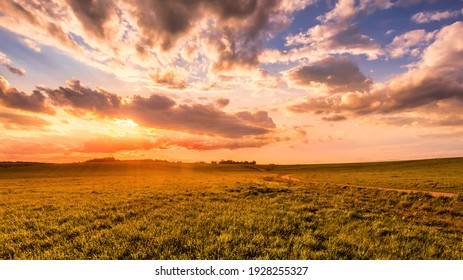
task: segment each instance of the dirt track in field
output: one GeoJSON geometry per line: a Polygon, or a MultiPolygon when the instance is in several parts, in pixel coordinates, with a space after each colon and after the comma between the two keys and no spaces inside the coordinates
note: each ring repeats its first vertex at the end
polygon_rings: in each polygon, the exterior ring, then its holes
{"type": "MultiPolygon", "coordinates": [[[[382,187],[364,186],[349,185],[349,187],[359,188],[364,189],[371,189],[387,191],[393,191],[409,193],[419,193],[428,194],[434,197],[440,197],[438,196],[449,197],[455,197],[456,195],[455,193],[443,192],[428,191],[424,190],[408,189],[386,188],[382,187]]],[[[286,175],[281,175],[280,178],[291,181],[300,182],[301,180],[292,177],[292,174],[284,174],[286,175]]]]}

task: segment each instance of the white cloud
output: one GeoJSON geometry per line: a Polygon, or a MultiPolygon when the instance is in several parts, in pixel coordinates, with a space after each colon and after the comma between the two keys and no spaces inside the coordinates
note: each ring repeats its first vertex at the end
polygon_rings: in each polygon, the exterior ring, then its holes
{"type": "Polygon", "coordinates": [[[25,45],[36,52],[39,53],[41,52],[41,49],[38,43],[30,39],[26,38],[25,37],[22,41],[24,44],[25,45]]]}
{"type": "Polygon", "coordinates": [[[169,69],[173,67],[189,75],[183,78],[186,84],[181,83],[175,88],[194,87],[195,78],[199,77],[207,82],[212,73],[225,72],[229,75],[233,75],[233,71],[245,68],[257,68],[259,64],[258,58],[263,49],[264,41],[280,32],[291,22],[291,14],[316,2],[315,0],[281,1],[220,1],[198,0],[185,1],[181,0],[138,0],[134,1],[102,0],[85,2],[74,0],[65,1],[49,0],[21,1],[21,6],[12,0],[0,1],[1,18],[0,26],[25,38],[22,43],[36,51],[40,51],[40,46],[52,46],[86,64],[115,75],[124,81],[135,82],[137,86],[147,87],[156,82],[167,90],[173,86],[162,77],[155,79],[149,79],[150,73],[156,73],[157,69],[169,69]]]}
{"type": "Polygon", "coordinates": [[[416,56],[420,53],[419,48],[425,47],[429,42],[433,40],[436,32],[427,32],[423,29],[418,29],[420,30],[415,30],[409,31],[403,34],[396,36],[390,44],[386,46],[388,53],[394,58],[400,57],[409,54],[416,56]]]}
{"type": "Polygon", "coordinates": [[[325,14],[318,17],[320,24],[314,26],[303,32],[286,37],[286,45],[294,47],[301,46],[300,48],[294,48],[281,58],[290,57],[290,62],[305,57],[319,59],[331,54],[343,54],[364,55],[373,60],[384,54],[379,45],[373,38],[362,33],[357,24],[359,20],[367,15],[372,13],[379,9],[387,9],[392,6],[391,2],[387,0],[366,0],[362,1],[346,0],[339,0],[333,9],[325,14]]]}
{"type": "Polygon", "coordinates": [[[412,16],[411,20],[416,23],[426,23],[434,21],[438,21],[451,18],[454,18],[462,14],[463,14],[463,8],[462,10],[448,11],[441,11],[421,12],[417,13],[412,16]]]}
{"type": "MultiPolygon", "coordinates": [[[[343,120],[343,117],[365,118],[368,116],[381,115],[401,119],[405,115],[410,116],[409,122],[417,124],[439,126],[459,125],[463,123],[458,116],[463,104],[463,37],[459,36],[463,28],[463,22],[456,22],[437,31],[433,42],[423,50],[421,59],[414,66],[405,73],[394,77],[384,83],[373,84],[370,90],[365,92],[350,92],[318,97],[307,96],[303,101],[291,104],[287,109],[296,113],[311,113],[321,115],[323,120],[331,120],[333,115],[343,120]],[[420,117],[414,119],[415,115],[420,117]]],[[[419,42],[426,34],[419,32],[422,36],[417,36],[419,42]]]]}

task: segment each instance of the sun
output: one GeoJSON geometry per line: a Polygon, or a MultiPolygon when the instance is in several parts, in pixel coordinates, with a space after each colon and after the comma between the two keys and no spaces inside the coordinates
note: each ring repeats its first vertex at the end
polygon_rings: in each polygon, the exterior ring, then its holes
{"type": "Polygon", "coordinates": [[[140,126],[132,120],[128,119],[115,119],[112,123],[119,125],[123,127],[127,127],[134,128],[140,126]]]}

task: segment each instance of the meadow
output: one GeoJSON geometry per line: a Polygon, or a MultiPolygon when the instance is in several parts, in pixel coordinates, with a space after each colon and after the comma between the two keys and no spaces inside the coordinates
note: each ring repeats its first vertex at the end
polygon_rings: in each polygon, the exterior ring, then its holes
{"type": "Polygon", "coordinates": [[[314,165],[265,165],[164,163],[152,162],[117,162],[58,164],[0,164],[0,259],[442,259],[463,259],[463,158],[373,163],[314,165]]]}

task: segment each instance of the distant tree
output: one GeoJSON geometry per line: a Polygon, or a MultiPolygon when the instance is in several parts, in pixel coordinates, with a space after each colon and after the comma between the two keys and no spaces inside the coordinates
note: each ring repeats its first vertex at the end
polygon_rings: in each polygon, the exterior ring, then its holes
{"type": "Polygon", "coordinates": [[[118,160],[113,157],[106,157],[104,158],[96,158],[85,161],[85,162],[89,163],[98,162],[113,162],[120,161],[118,160]]]}
{"type": "Polygon", "coordinates": [[[254,161],[240,161],[226,160],[222,160],[218,163],[221,164],[256,164],[256,163],[255,159],[254,161]]]}

